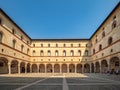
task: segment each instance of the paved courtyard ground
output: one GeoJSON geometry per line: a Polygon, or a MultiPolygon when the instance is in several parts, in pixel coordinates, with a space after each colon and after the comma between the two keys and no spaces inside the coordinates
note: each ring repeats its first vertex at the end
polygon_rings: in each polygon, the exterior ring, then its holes
{"type": "Polygon", "coordinates": [[[35,73],[33,74],[20,74],[4,75],[0,75],[0,90],[120,90],[120,75],[116,75],[100,74],[72,74],[74,73],[68,74],[41,74],[35,73]]]}

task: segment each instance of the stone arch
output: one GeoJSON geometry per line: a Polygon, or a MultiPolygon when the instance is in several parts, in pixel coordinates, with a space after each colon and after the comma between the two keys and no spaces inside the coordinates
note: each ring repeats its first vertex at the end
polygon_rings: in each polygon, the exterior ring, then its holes
{"type": "Polygon", "coordinates": [[[60,65],[59,64],[55,64],[54,67],[54,72],[56,73],[60,73],[60,65]]]}
{"type": "Polygon", "coordinates": [[[27,63],[27,73],[30,73],[30,63],[27,63]]]}
{"type": "Polygon", "coordinates": [[[77,64],[76,71],[77,69],[77,73],[82,73],[82,64],[77,64]]]}
{"type": "Polygon", "coordinates": [[[21,73],[25,73],[25,62],[21,62],[20,65],[20,71],[21,73]]]}
{"type": "Polygon", "coordinates": [[[47,66],[47,73],[52,73],[53,72],[52,68],[52,64],[47,64],[46,68],[47,66]]]}
{"type": "Polygon", "coordinates": [[[8,72],[8,59],[4,58],[5,57],[0,57],[0,74],[8,74],[9,70],[8,72]]]}
{"type": "Polygon", "coordinates": [[[62,73],[67,73],[67,64],[62,64],[62,73]]]}
{"type": "Polygon", "coordinates": [[[17,60],[13,60],[11,63],[11,73],[18,73],[18,61],[17,60]]]}
{"type": "Polygon", "coordinates": [[[41,73],[45,73],[45,65],[44,64],[40,64],[39,67],[39,72],[41,73]]]}
{"type": "Polygon", "coordinates": [[[107,73],[107,71],[108,65],[106,60],[102,60],[101,63],[101,72],[103,73],[107,73]]]}
{"type": "Polygon", "coordinates": [[[120,70],[120,61],[118,57],[112,57],[110,60],[110,71],[114,71],[113,72],[116,70],[120,70]]]}
{"type": "Polygon", "coordinates": [[[90,65],[89,64],[85,64],[84,67],[84,72],[86,73],[90,73],[90,65]]]}
{"type": "Polygon", "coordinates": [[[100,63],[98,62],[95,63],[96,69],[96,71],[94,72],[99,73],[100,71],[100,63]]]}
{"type": "Polygon", "coordinates": [[[94,71],[94,63],[91,63],[91,73],[94,73],[95,69],[94,71]]]}
{"type": "Polygon", "coordinates": [[[32,64],[32,72],[36,73],[37,71],[37,64],[32,64]]]}
{"type": "Polygon", "coordinates": [[[74,64],[70,64],[69,67],[69,71],[70,73],[74,73],[75,71],[75,65],[74,64]]]}

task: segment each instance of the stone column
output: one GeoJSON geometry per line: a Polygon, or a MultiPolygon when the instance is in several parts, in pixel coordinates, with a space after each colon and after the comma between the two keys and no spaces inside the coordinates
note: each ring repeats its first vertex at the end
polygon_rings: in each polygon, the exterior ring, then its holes
{"type": "Polygon", "coordinates": [[[84,73],[84,64],[82,64],[82,73],[84,73]]]}
{"type": "Polygon", "coordinates": [[[11,62],[8,62],[8,74],[11,74],[11,62]]]}
{"type": "Polygon", "coordinates": [[[54,64],[52,64],[52,73],[54,73],[54,64]]]}
{"type": "Polygon", "coordinates": [[[96,73],[96,64],[94,62],[94,73],[96,73]]]}
{"type": "Polygon", "coordinates": [[[77,64],[75,64],[75,73],[77,73],[77,64]]]}
{"type": "Polygon", "coordinates": [[[18,62],[18,74],[22,73],[20,71],[20,62],[18,62]]]}
{"type": "Polygon", "coordinates": [[[37,64],[37,73],[39,73],[39,64],[37,64]]]}
{"type": "Polygon", "coordinates": [[[100,73],[102,73],[101,61],[99,61],[100,69],[100,73]]]}
{"type": "Polygon", "coordinates": [[[67,64],[67,73],[69,73],[69,64],[67,64]]]}
{"type": "Polygon", "coordinates": [[[25,73],[27,73],[27,63],[25,63],[25,73]]]}
{"type": "Polygon", "coordinates": [[[92,72],[91,67],[91,63],[89,64],[90,66],[90,74],[92,72]]]}
{"type": "Polygon", "coordinates": [[[32,64],[30,64],[30,73],[32,73],[32,64]]]}
{"type": "Polygon", "coordinates": [[[107,71],[111,72],[110,71],[110,61],[108,60],[107,62],[108,66],[107,71]]]}
{"type": "Polygon", "coordinates": [[[44,64],[45,66],[45,73],[47,73],[47,67],[46,66],[48,65],[44,64]]]}
{"type": "Polygon", "coordinates": [[[60,73],[62,73],[62,68],[60,63],[60,73]]]}

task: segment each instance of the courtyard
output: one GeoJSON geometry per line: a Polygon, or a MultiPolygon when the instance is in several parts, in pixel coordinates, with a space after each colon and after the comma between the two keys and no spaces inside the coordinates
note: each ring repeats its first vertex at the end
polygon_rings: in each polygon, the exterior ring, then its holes
{"type": "Polygon", "coordinates": [[[41,73],[32,73],[30,74],[15,74],[7,75],[9,74],[0,75],[0,84],[1,90],[119,90],[120,88],[120,75],[111,75],[107,74],[87,73],[83,74],[73,73],[67,73],[50,73],[44,74],[46,73],[39,74],[41,73]]]}

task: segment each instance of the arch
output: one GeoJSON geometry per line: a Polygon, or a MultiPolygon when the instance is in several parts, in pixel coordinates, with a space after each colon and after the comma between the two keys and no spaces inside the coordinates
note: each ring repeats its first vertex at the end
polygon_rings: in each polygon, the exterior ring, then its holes
{"type": "Polygon", "coordinates": [[[51,56],[51,52],[52,51],[48,50],[48,56],[51,56]]]}
{"type": "Polygon", "coordinates": [[[2,42],[3,36],[3,34],[0,30],[0,42],[2,42]]]}
{"type": "Polygon", "coordinates": [[[42,49],[40,52],[40,56],[44,56],[44,51],[42,49]]]}
{"type": "Polygon", "coordinates": [[[81,56],[81,50],[78,50],[78,56],[81,56]]]}
{"type": "Polygon", "coordinates": [[[27,63],[27,73],[30,73],[30,63],[27,63]]]}
{"type": "Polygon", "coordinates": [[[13,60],[11,63],[11,73],[18,73],[18,61],[17,60],[13,60]]]}
{"type": "Polygon", "coordinates": [[[70,56],[74,56],[74,51],[72,49],[70,52],[70,56]]]}
{"type": "Polygon", "coordinates": [[[120,61],[118,57],[112,57],[110,60],[110,71],[113,72],[117,70],[120,70],[120,61]]]}
{"type": "Polygon", "coordinates": [[[62,73],[67,73],[67,64],[62,64],[62,73]]]}
{"type": "Polygon", "coordinates": [[[100,63],[98,62],[95,63],[96,68],[95,72],[98,73],[100,72],[100,63]]]}
{"type": "Polygon", "coordinates": [[[88,56],[88,50],[85,50],[85,56],[88,56]]]}
{"type": "Polygon", "coordinates": [[[40,64],[39,67],[39,72],[41,73],[45,73],[45,65],[44,64],[40,64]]]}
{"type": "Polygon", "coordinates": [[[101,72],[103,73],[107,73],[107,69],[108,65],[106,60],[102,60],[101,63],[101,72]]]}
{"type": "Polygon", "coordinates": [[[54,67],[54,72],[56,73],[60,73],[60,65],[59,64],[55,64],[54,67]]]}
{"type": "Polygon", "coordinates": [[[100,43],[99,47],[99,51],[102,50],[102,45],[100,43]]]}
{"type": "Polygon", "coordinates": [[[6,58],[2,57],[0,57],[0,74],[7,74],[8,72],[8,60],[6,58]]]}
{"type": "Polygon", "coordinates": [[[105,31],[103,31],[102,34],[102,38],[106,37],[105,36],[105,31]]]}
{"type": "Polygon", "coordinates": [[[55,56],[59,56],[59,53],[57,49],[55,52],[55,56]]]}
{"type": "Polygon", "coordinates": [[[86,73],[90,73],[90,65],[89,64],[85,64],[84,67],[84,72],[86,73]]]}
{"type": "Polygon", "coordinates": [[[63,50],[63,56],[66,56],[66,52],[67,51],[63,50]]]}
{"type": "Polygon", "coordinates": [[[78,70],[76,70],[77,72],[78,73],[82,73],[82,64],[77,64],[77,65],[76,69],[78,70]]]}
{"type": "Polygon", "coordinates": [[[13,46],[14,49],[16,46],[16,41],[15,38],[12,42],[13,46]]]}
{"type": "Polygon", "coordinates": [[[33,50],[32,55],[35,56],[36,52],[37,51],[33,50]]]}
{"type": "Polygon", "coordinates": [[[94,73],[94,63],[91,63],[91,73],[94,73]]]}
{"type": "Polygon", "coordinates": [[[37,72],[37,64],[32,64],[32,72],[35,73],[37,72]]]}
{"type": "Polygon", "coordinates": [[[52,64],[47,64],[46,69],[47,69],[47,73],[52,73],[53,72],[52,68],[52,64]]]}
{"type": "Polygon", "coordinates": [[[25,73],[25,62],[21,62],[20,65],[20,71],[21,73],[25,73]]]}
{"type": "Polygon", "coordinates": [[[70,64],[69,67],[69,71],[70,73],[74,73],[75,71],[75,65],[74,64],[70,64]]]}
{"type": "Polygon", "coordinates": [[[117,21],[115,19],[112,23],[112,29],[114,29],[117,25],[117,21]]]}
{"type": "Polygon", "coordinates": [[[111,45],[113,41],[113,39],[114,38],[110,37],[108,39],[108,45],[111,45]]]}

